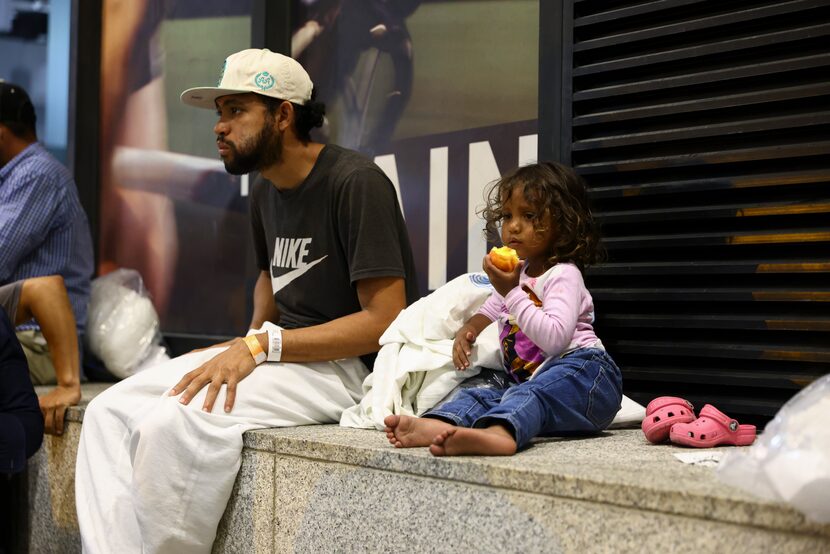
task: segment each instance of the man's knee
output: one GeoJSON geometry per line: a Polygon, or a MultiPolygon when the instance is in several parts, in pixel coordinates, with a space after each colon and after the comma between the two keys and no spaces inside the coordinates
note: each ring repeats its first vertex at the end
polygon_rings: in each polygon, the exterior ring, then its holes
{"type": "Polygon", "coordinates": [[[116,416],[115,412],[119,412],[124,403],[119,394],[114,394],[115,391],[108,389],[92,398],[88,404],[84,409],[84,424],[92,421],[105,420],[116,416]]]}
{"type": "Polygon", "coordinates": [[[63,277],[59,275],[49,275],[51,276],[35,277],[24,280],[22,295],[23,298],[35,298],[47,294],[66,294],[66,289],[63,277]]]}
{"type": "Polygon", "coordinates": [[[51,275],[49,276],[29,278],[24,281],[21,290],[17,317],[25,319],[33,317],[33,306],[37,305],[55,307],[57,302],[64,298],[68,303],[68,295],[63,277],[59,275],[51,275]]]}

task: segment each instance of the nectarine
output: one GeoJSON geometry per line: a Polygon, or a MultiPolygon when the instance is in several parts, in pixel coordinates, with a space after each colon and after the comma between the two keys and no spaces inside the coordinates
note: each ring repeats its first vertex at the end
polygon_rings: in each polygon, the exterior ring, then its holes
{"type": "Polygon", "coordinates": [[[519,259],[515,250],[508,247],[504,246],[499,248],[493,247],[489,253],[490,260],[495,266],[503,271],[509,272],[513,271],[519,261],[519,259]]]}

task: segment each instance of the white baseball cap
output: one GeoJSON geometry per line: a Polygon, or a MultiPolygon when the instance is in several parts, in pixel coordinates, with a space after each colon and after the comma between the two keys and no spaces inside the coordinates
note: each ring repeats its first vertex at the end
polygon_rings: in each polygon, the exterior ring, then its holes
{"type": "Polygon", "coordinates": [[[272,52],[267,49],[246,49],[226,57],[218,87],[200,87],[187,89],[179,96],[183,103],[200,108],[215,109],[215,98],[226,95],[251,92],[303,105],[311,98],[313,84],[307,72],[298,62],[287,56],[272,52]]]}

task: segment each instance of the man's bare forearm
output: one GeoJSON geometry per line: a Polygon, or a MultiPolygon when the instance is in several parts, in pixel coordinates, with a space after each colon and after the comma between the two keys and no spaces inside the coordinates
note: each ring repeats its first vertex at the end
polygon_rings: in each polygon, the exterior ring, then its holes
{"type": "Polygon", "coordinates": [[[317,326],[283,331],[283,349],[282,360],[296,362],[325,361],[358,356],[379,351],[378,339],[395,317],[387,317],[364,310],[317,326]]]}
{"type": "Polygon", "coordinates": [[[261,271],[255,285],[253,296],[253,314],[249,329],[258,329],[267,321],[277,324],[279,320],[279,311],[275,302],[271,286],[271,282],[269,274],[265,271],[261,271]]]}
{"type": "MultiPolygon", "coordinates": [[[[362,309],[358,312],[318,325],[300,329],[283,330],[282,335],[282,350],[281,361],[292,362],[302,362],[325,361],[357,356],[375,352],[379,349],[379,338],[406,305],[405,286],[403,279],[390,277],[361,280],[357,286],[362,309]]],[[[267,333],[257,335],[262,348],[267,351],[267,333]]]]}

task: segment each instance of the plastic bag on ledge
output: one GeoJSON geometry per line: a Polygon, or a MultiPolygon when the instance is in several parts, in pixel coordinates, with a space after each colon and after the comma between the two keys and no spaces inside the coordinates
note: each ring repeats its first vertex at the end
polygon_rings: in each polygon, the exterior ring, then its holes
{"type": "Polygon", "coordinates": [[[169,359],[166,350],[161,344],[161,337],[159,319],[138,271],[130,269],[120,269],[95,279],[92,283],[86,334],[87,347],[98,357],[112,374],[120,378],[126,378],[142,369],[169,359]]]}
{"type": "Polygon", "coordinates": [[[754,493],[767,499],[787,502],[817,523],[830,523],[830,414],[830,373],[812,383],[801,391],[782,407],[752,447],[731,451],[720,463],[717,474],[722,481],[754,493]]]}

